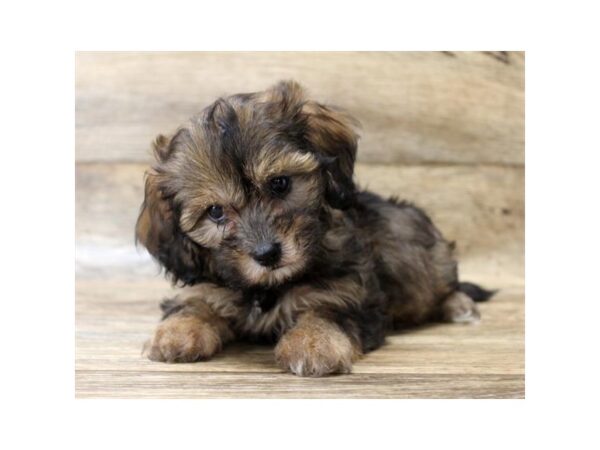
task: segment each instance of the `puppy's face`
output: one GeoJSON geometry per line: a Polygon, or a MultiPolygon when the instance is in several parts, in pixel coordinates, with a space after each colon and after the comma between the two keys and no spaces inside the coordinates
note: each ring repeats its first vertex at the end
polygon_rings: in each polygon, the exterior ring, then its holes
{"type": "Polygon", "coordinates": [[[156,165],[147,177],[145,198],[137,227],[137,237],[176,279],[187,285],[205,280],[219,281],[235,287],[276,286],[305,273],[322,250],[320,244],[327,227],[328,208],[345,208],[351,204],[354,190],[352,175],[357,139],[351,118],[340,112],[306,100],[300,87],[294,83],[281,83],[273,88],[259,93],[238,95],[218,100],[170,138],[159,136],[155,144],[156,165]]]}
{"type": "Polygon", "coordinates": [[[185,137],[187,150],[178,152],[173,162],[177,167],[172,176],[177,179],[176,199],[180,206],[179,224],[182,231],[195,243],[209,250],[214,271],[228,283],[239,285],[272,285],[280,283],[303,271],[309,265],[321,234],[319,215],[322,206],[324,190],[319,162],[316,156],[302,149],[282,136],[278,136],[270,131],[256,140],[256,146],[248,146],[239,153],[209,146],[204,135],[185,137]]]}

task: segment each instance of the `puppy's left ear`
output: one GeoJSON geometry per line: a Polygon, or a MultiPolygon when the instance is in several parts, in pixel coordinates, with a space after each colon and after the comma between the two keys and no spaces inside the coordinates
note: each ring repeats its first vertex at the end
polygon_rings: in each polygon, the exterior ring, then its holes
{"type": "Polygon", "coordinates": [[[305,137],[315,151],[322,157],[325,177],[326,177],[326,199],[331,206],[337,209],[346,209],[354,203],[356,189],[353,180],[353,174],[359,136],[357,131],[360,125],[358,121],[344,111],[312,102],[308,102],[303,106],[303,111],[307,116],[307,129],[305,137]]]}
{"type": "Polygon", "coordinates": [[[162,136],[158,137],[154,145],[154,153],[158,164],[151,171],[146,174],[145,195],[136,225],[136,242],[140,242],[171,276],[173,282],[179,282],[185,285],[191,285],[203,281],[206,276],[205,260],[207,256],[207,251],[187,237],[182,231],[179,224],[179,211],[173,200],[173,196],[166,193],[166,183],[164,166],[170,158],[177,140],[177,136],[170,140],[162,136]]]}

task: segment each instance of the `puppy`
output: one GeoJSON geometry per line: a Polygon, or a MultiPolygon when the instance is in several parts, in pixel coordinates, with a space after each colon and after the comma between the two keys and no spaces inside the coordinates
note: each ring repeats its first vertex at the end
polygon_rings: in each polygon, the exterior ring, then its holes
{"type": "Polygon", "coordinates": [[[158,136],[154,144],[155,166],[146,174],[145,195],[136,227],[137,240],[156,258],[175,283],[186,287],[178,297],[162,302],[163,319],[143,351],[152,361],[189,362],[210,358],[232,339],[266,340],[275,343],[275,360],[282,369],[304,377],[350,372],[354,360],[382,345],[389,327],[419,324],[428,321],[469,322],[480,318],[474,301],[486,300],[492,293],[470,283],[459,283],[452,243],[447,242],[425,213],[413,205],[357,189],[352,179],[357,147],[357,121],[343,111],[307,99],[301,87],[293,82],[282,82],[266,91],[220,98],[169,137],[158,136]]]}

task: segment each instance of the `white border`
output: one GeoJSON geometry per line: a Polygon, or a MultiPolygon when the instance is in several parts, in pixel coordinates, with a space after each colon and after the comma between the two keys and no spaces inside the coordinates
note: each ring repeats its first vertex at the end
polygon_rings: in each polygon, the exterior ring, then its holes
{"type": "Polygon", "coordinates": [[[518,448],[553,444],[571,448],[590,448],[598,444],[595,407],[597,399],[598,290],[594,283],[598,266],[598,221],[597,130],[598,113],[597,16],[585,2],[572,1],[563,7],[554,2],[429,2],[396,3],[375,0],[334,4],[326,2],[203,2],[23,2],[2,13],[5,22],[2,32],[3,206],[4,320],[2,325],[3,363],[2,376],[3,448],[54,446],[85,448],[199,447],[267,446],[314,448],[350,446],[369,448],[385,444],[402,447],[518,448]],[[73,275],[74,271],[73,130],[73,50],[183,50],[314,50],[465,50],[488,49],[527,50],[527,401],[73,401],[73,275]]]}

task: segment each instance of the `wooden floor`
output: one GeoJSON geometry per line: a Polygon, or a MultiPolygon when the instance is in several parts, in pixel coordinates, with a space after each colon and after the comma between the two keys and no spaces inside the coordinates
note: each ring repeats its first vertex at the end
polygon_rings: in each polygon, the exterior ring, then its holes
{"type": "Polygon", "coordinates": [[[352,374],[318,379],[305,379],[282,373],[274,364],[271,347],[235,343],[211,361],[172,365],[148,361],[141,356],[142,343],[149,337],[159,318],[158,302],[173,291],[146,253],[133,245],[133,227],[141,199],[144,163],[77,163],[76,171],[76,397],[177,398],[239,397],[265,398],[524,398],[523,171],[521,167],[489,166],[384,166],[360,164],[357,168],[358,181],[383,194],[399,194],[426,207],[449,239],[458,239],[462,278],[483,283],[500,291],[490,302],[481,305],[482,321],[477,325],[434,325],[390,335],[385,346],[357,362],[352,374]]]}

